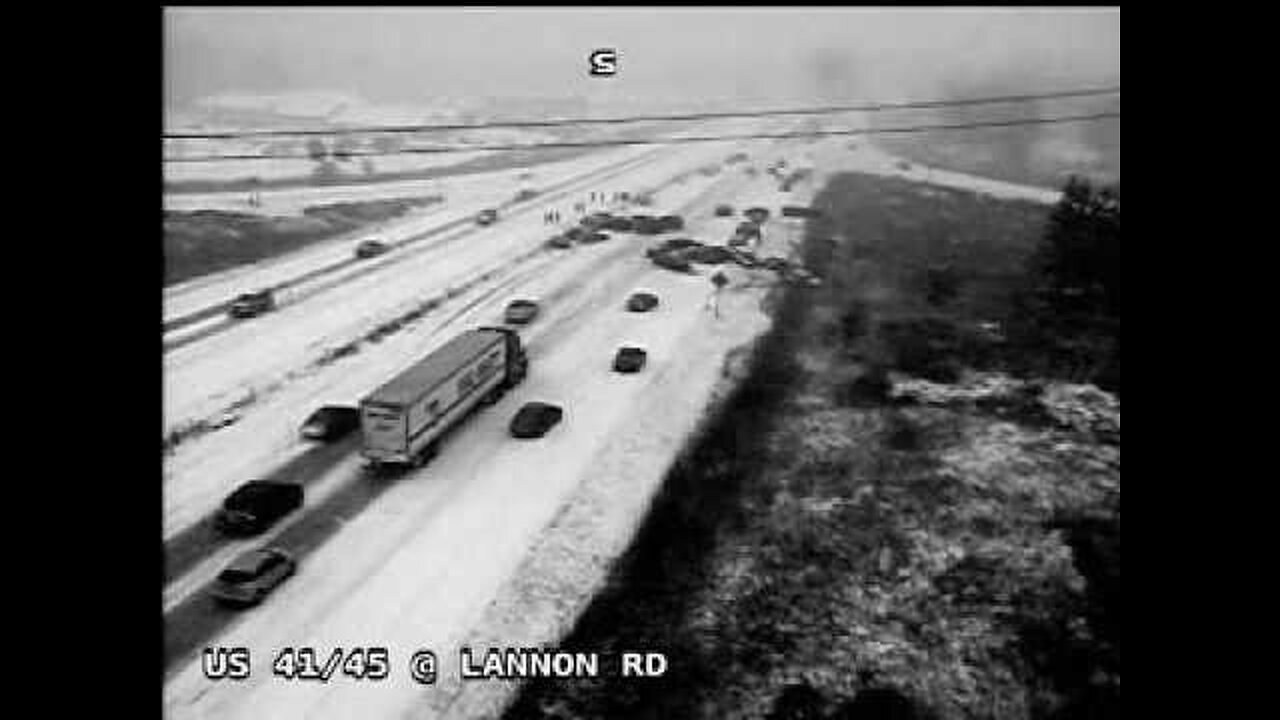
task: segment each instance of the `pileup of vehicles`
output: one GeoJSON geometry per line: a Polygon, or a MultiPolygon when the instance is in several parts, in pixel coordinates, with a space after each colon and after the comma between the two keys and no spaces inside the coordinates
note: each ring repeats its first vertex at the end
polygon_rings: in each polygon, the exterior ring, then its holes
{"type": "MultiPolygon", "coordinates": [[[[304,439],[330,442],[359,431],[362,456],[371,470],[420,466],[434,454],[442,438],[480,406],[491,405],[524,380],[529,371],[529,357],[518,333],[512,327],[480,327],[463,332],[408,367],[360,400],[358,407],[325,405],[308,417],[299,431],[304,439]]],[[[759,258],[739,246],[761,238],[761,225],[770,217],[767,208],[752,207],[743,212],[747,219],[739,224],[728,246],[706,245],[690,238],[672,238],[645,252],[657,266],[692,273],[692,262],[709,264],[736,263],[744,267],[773,269],[792,281],[816,286],[820,281],[811,273],[780,258],[759,258]]],[[[296,483],[256,480],[244,484],[227,497],[214,519],[214,527],[226,535],[260,534],[303,504],[303,487],[296,483]]],[[[223,605],[255,605],[297,570],[297,560],[280,547],[266,546],[242,554],[216,578],[211,594],[223,605]]],[[[629,217],[597,212],[546,244],[559,249],[609,238],[602,230],[652,235],[684,229],[684,219],[677,215],[636,215],[629,217]]],[[[523,439],[542,437],[564,419],[564,409],[549,402],[533,401],[524,404],[512,418],[507,429],[512,437],[523,439]]],[[[252,317],[276,308],[271,289],[242,294],[229,303],[229,314],[235,318],[252,317]]],[[[617,349],[612,361],[613,372],[624,374],[639,373],[647,363],[647,350],[628,344],[617,349]]],[[[509,325],[526,325],[539,316],[538,302],[517,298],[504,309],[503,319],[509,325]]],[[[659,305],[658,295],[643,291],[630,294],[623,307],[630,312],[646,313],[659,305]]],[[[378,240],[368,240],[356,247],[356,257],[372,257],[390,248],[378,240]]],[[[811,208],[786,205],[780,213],[788,217],[813,217],[819,214],[811,208]]],[[[476,215],[477,224],[487,225],[497,221],[497,211],[490,209],[476,215]]],[[[730,218],[735,212],[731,205],[717,205],[713,215],[730,218]]],[[[786,166],[781,160],[769,169],[776,173],[786,166]]]]}

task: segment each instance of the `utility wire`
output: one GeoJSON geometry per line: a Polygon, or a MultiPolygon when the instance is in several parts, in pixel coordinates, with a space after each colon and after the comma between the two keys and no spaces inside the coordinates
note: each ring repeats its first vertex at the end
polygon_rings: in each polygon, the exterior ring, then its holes
{"type": "Polygon", "coordinates": [[[728,112],[703,112],[683,114],[620,117],[509,121],[463,124],[370,126],[350,128],[250,130],[215,133],[189,133],[185,132],[163,133],[162,139],[230,139],[278,136],[327,136],[357,134],[383,134],[470,130],[501,128],[555,127],[567,125],[607,124],[735,118],[746,118],[767,116],[816,115],[856,112],[874,112],[899,109],[920,109],[1030,101],[1063,98],[1097,96],[1120,93],[1120,86],[1113,87],[1031,94],[1023,94],[951,100],[931,100],[857,105],[728,112]]]}
{"type": "MultiPolygon", "coordinates": [[[[623,139],[574,142],[554,142],[433,148],[405,148],[389,151],[345,151],[334,154],[335,158],[375,157],[408,154],[442,154],[466,152],[577,148],[635,145],[658,145],[739,140],[799,138],[821,136],[840,136],[886,134],[903,134],[992,127],[1002,127],[1087,121],[1121,117],[1119,112],[1043,118],[1026,118],[1014,120],[866,129],[808,130],[779,133],[758,133],[735,135],[681,137],[650,139],[623,139]]],[[[183,157],[165,157],[162,161],[172,163],[241,160],[295,159],[312,159],[309,155],[285,154],[231,155],[233,154],[183,157]]]]}

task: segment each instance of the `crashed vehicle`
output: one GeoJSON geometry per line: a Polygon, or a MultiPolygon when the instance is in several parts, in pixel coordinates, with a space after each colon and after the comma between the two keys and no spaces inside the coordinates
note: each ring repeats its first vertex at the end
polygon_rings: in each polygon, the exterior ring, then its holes
{"type": "Polygon", "coordinates": [[[592,230],[603,228],[613,217],[611,213],[603,212],[598,212],[583,218],[580,223],[582,227],[592,230]]]}
{"type": "Polygon", "coordinates": [[[786,205],[782,207],[780,212],[782,216],[791,217],[798,217],[809,218],[820,217],[822,213],[818,210],[810,207],[786,205]]]}
{"type": "Polygon", "coordinates": [[[659,234],[664,231],[663,225],[656,217],[649,215],[636,215],[632,217],[634,232],[644,235],[654,235],[659,234]]]}
{"type": "Polygon", "coordinates": [[[702,264],[722,264],[734,261],[735,257],[733,252],[726,247],[711,245],[706,245],[698,247],[690,248],[682,252],[682,257],[690,261],[702,264]]]}
{"type": "Polygon", "coordinates": [[[684,226],[684,222],[682,217],[678,215],[665,215],[656,219],[662,232],[683,230],[684,226]]]}
{"type": "Polygon", "coordinates": [[[629,232],[634,229],[635,223],[633,219],[625,216],[611,216],[605,222],[600,225],[600,229],[619,232],[629,232]]]}
{"type": "Polygon", "coordinates": [[[692,264],[686,259],[671,252],[659,252],[650,256],[651,261],[656,265],[662,268],[684,273],[692,273],[693,269],[692,264]]]}
{"type": "Polygon", "coordinates": [[[752,240],[759,241],[762,236],[760,227],[757,223],[750,221],[745,221],[738,224],[735,230],[735,237],[739,237],[745,240],[752,240]]]}

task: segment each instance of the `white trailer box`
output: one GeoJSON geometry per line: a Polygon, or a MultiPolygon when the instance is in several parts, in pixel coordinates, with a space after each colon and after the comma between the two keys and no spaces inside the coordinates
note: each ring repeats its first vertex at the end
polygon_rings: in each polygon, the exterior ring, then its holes
{"type": "Polygon", "coordinates": [[[513,331],[503,328],[483,328],[466,331],[437,349],[361,400],[361,427],[364,441],[362,455],[376,465],[415,465],[431,454],[436,440],[483,401],[495,401],[506,390],[523,379],[528,364],[518,337],[513,331]]]}

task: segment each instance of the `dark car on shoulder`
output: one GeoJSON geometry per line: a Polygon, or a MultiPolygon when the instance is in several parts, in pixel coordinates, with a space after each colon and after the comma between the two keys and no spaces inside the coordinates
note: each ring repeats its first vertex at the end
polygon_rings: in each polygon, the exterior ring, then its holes
{"type": "Polygon", "coordinates": [[[238,557],[216,577],[212,593],[218,602],[225,605],[245,607],[258,604],[276,587],[296,572],[297,564],[291,554],[281,548],[267,547],[249,551],[238,557]]]}
{"type": "Polygon", "coordinates": [[[304,438],[313,440],[330,441],[339,439],[360,427],[360,411],[357,407],[346,406],[326,405],[317,410],[308,417],[301,428],[301,433],[304,438]]]}
{"type": "Polygon", "coordinates": [[[548,403],[535,401],[527,403],[520,409],[512,419],[509,426],[510,433],[514,438],[527,439],[542,437],[553,427],[560,422],[563,416],[563,410],[558,406],[548,403]]]}
{"type": "Polygon", "coordinates": [[[215,521],[216,528],[226,535],[252,535],[264,531],[284,516],[301,506],[303,502],[303,487],[297,484],[262,480],[253,480],[242,485],[225,499],[215,521]]]}
{"type": "Polygon", "coordinates": [[[647,352],[642,348],[631,346],[625,346],[618,349],[615,355],[613,366],[614,371],[621,373],[632,373],[639,372],[644,366],[647,359],[647,352]]]}
{"type": "Polygon", "coordinates": [[[728,217],[734,215],[734,210],[732,206],[727,204],[719,204],[714,210],[714,215],[718,217],[728,217]]]}
{"type": "Polygon", "coordinates": [[[249,318],[268,312],[275,309],[275,303],[273,293],[269,290],[262,290],[257,292],[244,293],[238,296],[231,302],[228,312],[230,317],[238,319],[249,318]]]}

